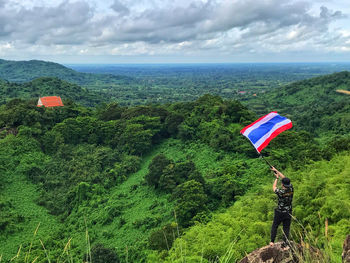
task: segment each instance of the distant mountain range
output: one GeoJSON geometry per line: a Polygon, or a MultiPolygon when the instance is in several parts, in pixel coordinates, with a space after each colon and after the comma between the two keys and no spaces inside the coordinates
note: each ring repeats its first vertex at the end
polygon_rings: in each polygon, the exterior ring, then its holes
{"type": "Polygon", "coordinates": [[[24,61],[10,61],[0,59],[0,103],[3,103],[13,98],[23,98],[21,99],[37,98],[40,96],[51,96],[53,95],[60,96],[64,99],[69,99],[86,106],[94,106],[102,102],[106,102],[110,101],[110,97],[102,96],[98,88],[93,90],[86,88],[91,86],[98,87],[102,85],[107,85],[122,84],[133,79],[129,77],[107,74],[102,74],[84,73],[78,72],[57,63],[36,60],[24,61]]]}
{"type": "Polygon", "coordinates": [[[4,60],[0,59],[0,78],[12,82],[20,83],[27,82],[40,77],[56,77],[63,80],[80,85],[94,85],[99,83],[103,84],[110,83],[121,83],[124,81],[131,79],[131,77],[113,75],[111,74],[104,74],[82,73],[76,71],[66,67],[57,63],[36,60],[24,61],[12,61],[4,60]]]}
{"type": "MultiPolygon", "coordinates": [[[[126,106],[135,102],[145,104],[153,102],[155,98],[161,97],[166,100],[157,103],[183,100],[182,94],[190,95],[194,98],[205,93],[220,94],[222,87],[218,83],[212,88],[201,87],[195,80],[178,77],[183,83],[172,83],[175,73],[166,79],[162,85],[155,83],[144,83],[135,77],[109,74],[81,73],[56,63],[35,60],[27,61],[9,61],[0,59],[0,103],[12,98],[34,98],[47,95],[57,95],[67,99],[71,99],[84,105],[92,106],[102,102],[108,102],[112,100],[122,101],[126,106]],[[197,88],[192,90],[187,87],[185,81],[193,84],[197,88]]],[[[291,83],[275,89],[262,88],[267,93],[261,93],[255,97],[245,98],[244,103],[260,115],[266,114],[269,110],[275,110],[290,117],[295,122],[296,127],[317,133],[319,129],[324,130],[331,130],[335,132],[346,133],[350,128],[350,107],[349,96],[344,93],[349,92],[350,82],[350,72],[345,71],[331,74],[291,83]]],[[[226,86],[235,83],[227,80],[226,86]]],[[[204,82],[215,81],[208,78],[204,82]]],[[[250,89],[245,85],[242,89],[250,89]]],[[[154,79],[157,79],[155,74],[154,79]]]]}

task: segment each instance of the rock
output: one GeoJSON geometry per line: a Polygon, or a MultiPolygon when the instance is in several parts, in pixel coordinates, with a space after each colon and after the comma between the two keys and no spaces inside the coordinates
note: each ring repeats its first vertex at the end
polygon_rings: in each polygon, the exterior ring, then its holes
{"type": "Polygon", "coordinates": [[[345,263],[350,263],[350,235],[348,235],[345,240],[343,245],[342,262],[345,263]]]}
{"type": "Polygon", "coordinates": [[[283,263],[296,262],[294,261],[293,260],[293,256],[290,250],[290,247],[288,250],[284,250],[281,246],[282,242],[277,242],[279,243],[276,243],[272,246],[269,245],[255,250],[242,259],[239,263],[276,263],[278,262],[283,263]]]}
{"type": "Polygon", "coordinates": [[[269,245],[258,249],[252,252],[242,259],[239,263],[296,263],[300,261],[303,257],[305,251],[307,250],[307,254],[312,256],[315,261],[313,262],[318,262],[322,259],[322,255],[320,251],[316,249],[311,247],[307,249],[299,244],[291,242],[291,246],[285,249],[281,248],[282,242],[278,242],[271,246],[269,245]]]}
{"type": "MultiPolygon", "coordinates": [[[[307,255],[308,258],[312,257],[312,262],[326,262],[324,255],[322,255],[321,251],[315,248],[308,246],[298,244],[291,241],[291,246],[287,249],[281,248],[282,242],[278,242],[271,246],[269,245],[255,250],[238,262],[241,263],[295,263],[302,262],[304,257],[303,255],[307,255]]],[[[350,263],[350,235],[347,235],[343,245],[342,262],[345,263],[350,263]]]]}

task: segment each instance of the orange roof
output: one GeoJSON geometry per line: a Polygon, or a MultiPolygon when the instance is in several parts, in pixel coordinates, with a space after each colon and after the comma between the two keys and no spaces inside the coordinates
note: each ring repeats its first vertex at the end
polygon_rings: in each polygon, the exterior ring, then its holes
{"type": "Polygon", "coordinates": [[[42,106],[49,107],[64,106],[60,97],[58,96],[51,96],[47,97],[43,97],[39,98],[37,106],[40,107],[42,106]]]}
{"type": "Polygon", "coordinates": [[[337,91],[336,89],[336,92],[345,94],[350,95],[350,91],[346,90],[342,90],[338,89],[337,91]]]}

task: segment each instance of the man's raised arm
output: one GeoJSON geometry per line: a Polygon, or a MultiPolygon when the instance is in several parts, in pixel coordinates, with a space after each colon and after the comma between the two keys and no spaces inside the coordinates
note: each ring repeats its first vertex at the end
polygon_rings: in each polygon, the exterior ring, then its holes
{"type": "Polygon", "coordinates": [[[272,166],[271,170],[274,171],[274,176],[275,174],[276,178],[273,184],[273,190],[275,193],[275,189],[276,191],[278,181],[279,175],[276,171],[278,171],[273,167],[272,166]]]}
{"type": "MultiPolygon", "coordinates": [[[[275,174],[276,176],[276,174],[283,179],[284,178],[286,177],[279,171],[274,167],[272,165],[271,169],[275,174]]],[[[277,175],[276,177],[278,178],[277,175]]]]}

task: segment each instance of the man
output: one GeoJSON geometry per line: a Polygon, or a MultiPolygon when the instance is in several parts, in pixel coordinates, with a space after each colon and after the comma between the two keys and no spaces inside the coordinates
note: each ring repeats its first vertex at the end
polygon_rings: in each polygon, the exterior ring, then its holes
{"type": "Polygon", "coordinates": [[[289,241],[288,241],[290,229],[292,209],[293,187],[290,182],[290,179],[286,177],[274,167],[271,167],[271,169],[276,177],[276,178],[273,184],[273,191],[277,194],[278,200],[278,205],[275,209],[274,214],[274,218],[271,230],[271,240],[270,245],[273,245],[276,237],[278,226],[283,222],[283,241],[282,247],[287,249],[287,245],[289,245],[289,241]],[[282,178],[282,188],[277,188],[278,178],[282,178]]]}

